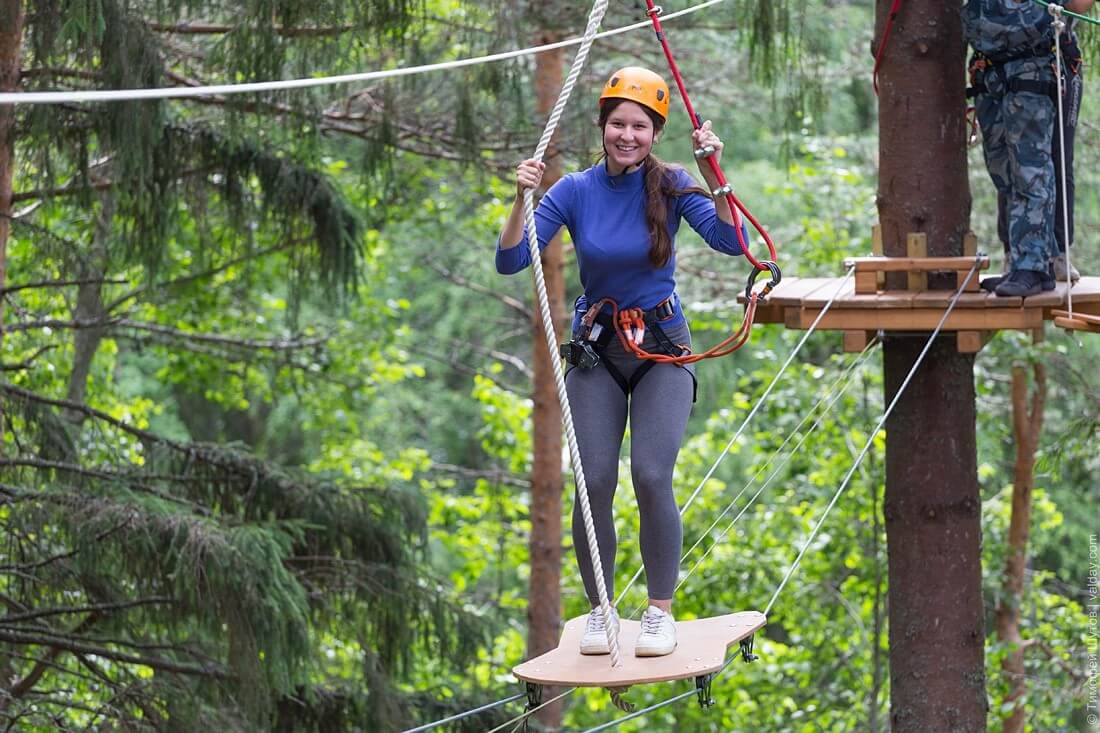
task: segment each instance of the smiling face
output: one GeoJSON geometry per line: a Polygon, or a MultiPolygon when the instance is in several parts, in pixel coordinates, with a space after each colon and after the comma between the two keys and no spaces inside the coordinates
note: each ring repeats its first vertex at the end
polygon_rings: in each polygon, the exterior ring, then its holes
{"type": "Polygon", "coordinates": [[[607,170],[610,175],[619,175],[642,163],[651,151],[658,131],[655,127],[654,121],[642,106],[634,102],[625,100],[617,103],[606,116],[603,126],[603,144],[607,159],[607,170]]]}

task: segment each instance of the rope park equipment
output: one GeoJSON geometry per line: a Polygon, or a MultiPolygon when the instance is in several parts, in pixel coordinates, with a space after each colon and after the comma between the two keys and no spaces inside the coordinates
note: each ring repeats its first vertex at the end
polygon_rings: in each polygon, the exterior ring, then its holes
{"type": "MultiPolygon", "coordinates": [[[[1067,192],[1067,183],[1063,97],[1063,57],[1061,45],[1061,36],[1067,26],[1063,18],[1064,7],[1051,2],[1047,7],[1053,18],[1055,41],[1055,54],[1057,118],[1056,129],[1059,143],[1061,191],[1067,192]]],[[[1073,321],[1073,305],[1072,284],[1069,279],[1072,268],[1070,256],[1068,197],[1063,193],[1061,198],[1063,229],[1063,240],[1065,246],[1068,317],[1073,321]]]]}
{"type": "MultiPolygon", "coordinates": [[[[571,39],[509,51],[436,63],[367,72],[330,76],[316,76],[294,79],[243,83],[178,87],[100,90],[32,92],[0,92],[0,105],[58,104],[192,98],[209,96],[292,90],[379,80],[459,68],[532,55],[543,52],[581,44],[582,38],[571,39]]],[[[722,0],[707,0],[665,16],[667,20],[691,14],[726,1],[722,0]]],[[[604,39],[649,26],[647,20],[597,33],[595,38],[604,39]]]]}
{"type": "MultiPolygon", "coordinates": [[[[1057,310],[1053,312],[1055,325],[1068,330],[1100,331],[1100,318],[1088,315],[1074,316],[1072,267],[1070,239],[1070,221],[1068,209],[1067,180],[1065,138],[1064,85],[1064,58],[1062,50],[1062,36],[1067,28],[1065,16],[1100,26],[1100,21],[1069,10],[1057,2],[1046,2],[1042,0],[1031,0],[1037,5],[1046,9],[1052,18],[1054,41],[1053,45],[1055,77],[1056,134],[1058,138],[1059,174],[1060,179],[1056,184],[1061,192],[1061,212],[1063,225],[1062,242],[1066,243],[1064,252],[1066,276],[1066,311],[1057,310]]],[[[873,76],[875,93],[878,94],[877,75],[892,26],[900,9],[902,0],[894,0],[884,27],[882,41],[875,55],[875,63],[873,76]]],[[[970,137],[971,145],[977,140],[979,128],[975,106],[969,106],[966,111],[966,118],[971,130],[970,137]]],[[[971,84],[975,83],[973,65],[971,71],[971,84]]],[[[968,89],[968,98],[972,92],[968,89]]]]}
{"type": "MultiPolygon", "coordinates": [[[[576,493],[580,507],[595,580],[600,612],[604,620],[612,669],[623,668],[618,629],[612,621],[612,611],[603,575],[603,570],[580,452],[560,358],[551,360],[576,486],[576,493]]],[[[774,262],[762,263],[753,258],[741,231],[739,211],[745,214],[765,239],[772,259],[776,257],[774,245],[764,230],[734,195],[713,155],[715,150],[696,150],[697,157],[706,158],[720,185],[712,195],[725,195],[734,219],[734,225],[742,250],[755,267],[746,290],[749,301],[744,322],[735,339],[738,347],[746,342],[756,304],[762,296],[751,291],[760,270],[769,271],[773,276],[764,293],[777,285],[781,274],[774,262]]],[[[532,157],[534,161],[541,163],[584,64],[608,5],[607,0],[596,0],[590,13],[582,41],[532,157]]],[[[526,187],[523,192],[523,212],[542,327],[549,354],[557,353],[557,339],[540,257],[538,234],[534,214],[534,191],[526,187]]],[[[692,106],[659,21],[660,9],[647,0],[648,14],[663,49],[695,129],[701,128],[702,123],[692,106]]],[[[620,708],[628,711],[632,708],[622,697],[625,685],[608,687],[613,703],[620,708]]],[[[744,633],[730,642],[749,636],[764,623],[763,617],[745,626],[744,633]]],[[[538,687],[529,684],[529,707],[537,702],[533,696],[538,687]]],[[[644,682],[670,678],[666,675],[644,677],[644,682]]],[[[635,354],[645,354],[638,343],[635,354]]],[[[616,329],[622,334],[616,318],[616,329]]]]}
{"type": "MultiPolygon", "coordinates": [[[[603,308],[608,305],[612,311],[612,319],[617,336],[625,349],[641,360],[682,365],[731,354],[747,343],[755,317],[757,307],[779,283],[782,277],[781,271],[775,261],[777,257],[776,247],[769,234],[737,196],[714,157],[715,149],[710,146],[694,150],[695,158],[706,161],[718,185],[711,193],[713,197],[724,196],[733,217],[733,224],[742,252],[753,267],[745,291],[747,303],[744,317],[739,328],[724,340],[702,352],[692,353],[682,348],[680,354],[652,353],[642,348],[645,330],[645,312],[640,308],[621,309],[613,299],[605,298],[593,305],[585,316],[589,326],[603,308]],[[742,214],[761,236],[767,248],[770,259],[762,261],[752,255],[742,229],[742,214]],[[753,290],[760,272],[768,272],[772,277],[760,292],[753,290]]],[[[661,24],[662,9],[650,0],[646,0],[647,14],[651,22],[694,130],[699,130],[704,122],[695,110],[661,24]]]]}
{"type": "MultiPolygon", "coordinates": [[[[839,486],[815,523],[767,604],[765,613],[770,612],[816,538],[827,517],[851,482],[856,471],[870,451],[875,439],[921,367],[931,348],[970,282],[976,275],[981,257],[977,257],[969,271],[963,277],[922,350],[891,400],[868,434],[867,440],[839,486]]],[[[729,658],[704,684],[667,698],[644,708],[586,730],[585,733],[607,730],[693,696],[706,706],[713,703],[709,697],[711,686],[728,672],[735,656],[729,658]]],[[[579,688],[571,687],[550,699],[538,703],[541,691],[528,688],[528,706],[525,711],[493,729],[487,733],[498,733],[509,729],[514,732],[524,725],[524,721],[540,709],[575,692],[579,688]]],[[[511,696],[463,714],[408,730],[404,733],[421,733],[453,720],[504,705],[518,698],[511,696]]],[[[846,370],[844,375],[834,383],[833,389],[843,391],[847,386],[840,387],[839,382],[849,380],[857,367],[871,353],[869,345],[846,370]]],[[[816,420],[822,420],[830,407],[838,401],[840,394],[825,396],[822,401],[826,403],[825,411],[816,420]]],[[[812,331],[812,327],[791,353],[788,363],[793,360],[812,331]]],[[[782,370],[773,380],[757,404],[761,404],[782,375],[782,370]]],[[[737,435],[746,427],[743,423],[737,435]]],[[[820,315],[824,316],[827,305],[820,315]]],[[[728,452],[731,442],[723,453],[728,452]]]]}
{"type": "Polygon", "coordinates": [[[1096,25],[1100,25],[1100,20],[1091,17],[1066,10],[1062,6],[1052,2],[1044,2],[1044,0],[1032,0],[1037,4],[1046,8],[1054,15],[1067,15],[1076,19],[1081,20],[1096,25]]]}

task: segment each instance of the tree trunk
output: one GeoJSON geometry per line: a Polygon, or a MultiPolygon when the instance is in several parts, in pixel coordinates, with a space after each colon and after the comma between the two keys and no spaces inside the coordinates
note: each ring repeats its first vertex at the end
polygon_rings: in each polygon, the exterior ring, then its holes
{"type": "MultiPolygon", "coordinates": [[[[1035,454],[1042,429],[1046,391],[1046,370],[1038,361],[1034,366],[1035,389],[1030,398],[1031,405],[1029,412],[1027,374],[1023,366],[1014,366],[1012,383],[1013,424],[1016,447],[1013,494],[1003,592],[995,612],[998,639],[1011,644],[1011,650],[1001,666],[1008,680],[1009,691],[1005,702],[1016,702],[1026,694],[1026,679],[1024,675],[1024,648],[1019,623],[1019,611],[1023,596],[1034,474],[1035,454]]],[[[1004,733],[1024,733],[1026,725],[1026,714],[1023,706],[1015,708],[1005,722],[1004,733]]]]}
{"type": "MultiPolygon", "coordinates": [[[[82,260],[76,278],[87,281],[79,285],[73,316],[75,321],[100,321],[106,316],[102,296],[102,279],[107,271],[108,257],[107,243],[110,236],[115,209],[114,194],[108,190],[100,196],[100,209],[96,218],[91,250],[87,258],[82,260]]],[[[94,327],[73,329],[74,345],[73,366],[70,373],[67,400],[84,405],[87,389],[87,381],[94,358],[105,332],[103,325],[94,327]]],[[[72,423],[81,424],[86,417],[85,413],[75,410],[67,410],[64,414],[72,423]]]]}
{"type": "MultiPolygon", "coordinates": [[[[0,293],[6,285],[6,264],[7,244],[10,232],[12,209],[12,193],[14,166],[15,119],[16,115],[14,105],[0,105],[0,293]]],[[[24,11],[21,0],[0,0],[0,92],[16,92],[20,85],[22,38],[24,11]]],[[[0,295],[0,347],[3,340],[3,322],[4,298],[0,295]]],[[[0,427],[4,422],[3,411],[0,407],[0,427]]]]}
{"type": "MultiPolygon", "coordinates": [[[[957,353],[953,333],[939,337],[887,422],[885,517],[888,553],[891,728],[894,733],[945,731],[970,733],[986,730],[983,605],[981,592],[980,497],[977,479],[973,356],[957,353]]],[[[929,255],[961,255],[970,212],[964,125],[964,44],[958,6],[929,0],[911,0],[901,6],[880,71],[880,175],[877,202],[886,255],[906,256],[908,233],[926,234],[929,255]]],[[[925,337],[888,334],[883,345],[886,399],[893,399],[924,345],[925,337]]],[[[882,33],[891,0],[877,0],[876,44],[882,33]]],[[[954,287],[954,278],[930,282],[931,287],[954,287]]],[[[887,287],[905,287],[891,277],[887,287]]]]}
{"type": "MultiPolygon", "coordinates": [[[[561,629],[562,494],[564,486],[562,475],[562,413],[558,398],[551,358],[559,358],[548,353],[541,321],[536,310],[534,329],[534,361],[533,454],[531,512],[528,659],[557,647],[561,629]]],[[[536,108],[541,120],[550,113],[560,89],[563,75],[563,53],[560,49],[536,55],[535,83],[537,99],[536,108]]],[[[561,240],[559,235],[543,250],[541,259],[554,322],[559,332],[563,323],[565,291],[561,240]]],[[[547,151],[543,187],[548,188],[563,175],[561,159],[553,143],[547,151]]],[[[561,726],[563,702],[557,701],[541,709],[535,716],[546,728],[555,729],[561,726]]],[[[558,33],[543,33],[536,42],[541,45],[561,40],[558,33]]],[[[544,698],[549,699],[557,693],[551,689],[545,689],[544,698]]]]}

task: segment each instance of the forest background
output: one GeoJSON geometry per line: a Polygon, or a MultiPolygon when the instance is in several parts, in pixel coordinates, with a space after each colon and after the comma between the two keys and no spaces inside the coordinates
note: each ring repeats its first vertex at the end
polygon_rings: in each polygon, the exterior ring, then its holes
{"type": "MultiPolygon", "coordinates": [[[[496,234],[513,197],[512,166],[532,151],[542,125],[534,111],[532,57],[363,85],[190,101],[17,107],[14,121],[14,188],[3,290],[0,599],[0,718],[10,730],[400,730],[515,693],[510,667],[525,655],[528,566],[532,314],[530,278],[497,276],[491,260],[496,234]]],[[[666,25],[696,103],[727,143],[723,164],[739,193],[777,241],[785,274],[838,277],[843,258],[871,251],[877,147],[871,72],[872,7],[856,2],[759,3],[733,0],[666,25]]],[[[579,3],[341,2],[3,2],[0,45],[9,50],[17,14],[22,24],[21,89],[94,89],[261,80],[407,66],[520,47],[580,34],[588,7],[579,3]]],[[[1023,621],[1030,726],[1037,731],[1084,730],[1097,621],[1087,615],[1100,500],[1100,383],[1093,369],[1100,341],[1052,331],[1038,346],[1025,334],[1001,333],[976,359],[987,613],[1002,595],[1014,452],[1009,391],[1013,364],[1045,362],[1051,381],[1038,465],[1023,621]]],[[[681,619],[764,606],[883,411],[880,354],[842,355],[838,334],[816,334],[685,516],[685,582],[676,602],[681,619]]],[[[689,701],[621,726],[622,730],[884,731],[889,727],[882,460],[871,453],[774,607],[754,665],[736,664],[714,689],[720,705],[705,712],[689,701]]],[[[698,484],[801,334],[759,326],[748,349],[700,366],[701,386],[675,480],[681,502],[698,484]]],[[[698,344],[718,341],[742,314],[734,299],[748,271],[683,232],[679,241],[680,287],[698,344]]],[[[596,160],[595,96],[607,73],[629,62],[664,68],[649,30],[599,40],[564,121],[560,149],[570,171],[596,160]]],[[[1100,135],[1095,88],[1088,71],[1077,145],[1077,266],[1100,272],[1100,135]]],[[[972,229],[999,264],[992,191],[977,147],[971,147],[972,229]]],[[[638,568],[636,510],[627,484],[617,499],[620,589],[638,568]]],[[[603,691],[566,697],[565,727],[580,730],[615,717],[603,691]]],[[[991,722],[1011,712],[999,663],[1006,651],[988,625],[987,666],[991,722]]],[[[658,154],[693,169],[687,122],[678,101],[658,154]]],[[[587,610],[568,545],[562,574],[565,618],[587,610]]],[[[483,731],[520,713],[518,702],[453,727],[483,731]]],[[[642,19],[636,3],[611,4],[605,29],[642,19]]],[[[681,690],[668,684],[630,691],[642,706],[681,690]]],[[[574,261],[566,248],[568,300],[578,293],[574,261]]],[[[636,585],[621,610],[645,600],[636,585]]],[[[1081,32],[1094,59],[1094,30],[1081,32]]]]}

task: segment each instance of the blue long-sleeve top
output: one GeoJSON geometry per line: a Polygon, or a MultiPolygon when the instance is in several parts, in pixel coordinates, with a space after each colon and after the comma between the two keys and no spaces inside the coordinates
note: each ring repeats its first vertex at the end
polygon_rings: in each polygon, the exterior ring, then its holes
{"type": "MultiPolygon", "coordinates": [[[[592,167],[563,177],[545,194],[534,214],[540,249],[545,247],[563,225],[570,233],[576,250],[585,302],[592,303],[606,297],[614,299],[621,308],[640,307],[648,311],[675,293],[675,238],[682,217],[715,250],[731,255],[742,254],[734,227],[719,218],[712,198],[698,193],[669,197],[667,224],[673,247],[672,256],[664,267],[656,268],[649,260],[650,238],[645,218],[644,170],[640,169],[617,176],[610,176],[603,161],[592,167]]],[[[503,249],[498,238],[496,265],[501,274],[515,274],[531,264],[526,229],[519,246],[503,249]]],[[[698,185],[684,169],[675,167],[675,188],[684,189],[698,185]]],[[[678,325],[684,318],[676,298],[676,316],[667,325],[678,325]]],[[[742,230],[747,241],[747,232],[742,221],[742,230]]]]}

